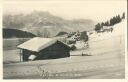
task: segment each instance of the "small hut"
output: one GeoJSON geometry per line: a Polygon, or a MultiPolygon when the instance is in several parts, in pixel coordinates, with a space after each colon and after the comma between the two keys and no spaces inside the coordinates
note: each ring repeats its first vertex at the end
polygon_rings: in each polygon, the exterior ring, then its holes
{"type": "Polygon", "coordinates": [[[62,42],[55,39],[49,38],[44,38],[37,37],[33,38],[25,42],[24,43],[17,46],[20,50],[20,61],[38,60],[47,59],[60,58],[65,57],[69,57],[70,55],[70,47],[62,42]]]}

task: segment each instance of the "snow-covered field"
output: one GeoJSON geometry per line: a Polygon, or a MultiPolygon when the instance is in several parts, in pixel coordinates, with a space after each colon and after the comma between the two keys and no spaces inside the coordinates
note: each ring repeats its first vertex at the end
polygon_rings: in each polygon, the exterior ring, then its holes
{"type": "Polygon", "coordinates": [[[50,60],[43,60],[26,62],[22,62],[18,63],[19,62],[12,62],[14,61],[18,61],[18,55],[19,51],[17,50],[4,50],[4,67],[3,65],[4,71],[4,78],[6,79],[10,78],[11,79],[17,79],[15,78],[24,79],[37,79],[46,78],[41,75],[45,72],[49,73],[48,74],[47,78],[60,79],[71,79],[75,78],[76,79],[85,78],[90,79],[88,78],[94,79],[98,78],[99,79],[110,79],[115,78],[117,79],[124,78],[125,65],[124,60],[124,29],[126,22],[124,19],[122,22],[113,26],[114,29],[112,33],[111,32],[107,33],[97,34],[93,34],[90,36],[89,37],[89,49],[85,50],[86,49],[83,50],[71,51],[71,57],[65,58],[56,59],[50,60]],[[81,57],[82,53],[87,53],[90,55],[86,56],[82,56],[81,57]]]}

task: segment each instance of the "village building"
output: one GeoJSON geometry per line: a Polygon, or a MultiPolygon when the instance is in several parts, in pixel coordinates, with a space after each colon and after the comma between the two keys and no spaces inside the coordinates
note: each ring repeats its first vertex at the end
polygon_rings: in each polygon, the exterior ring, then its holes
{"type": "Polygon", "coordinates": [[[103,28],[101,29],[104,33],[105,31],[108,32],[112,32],[113,31],[113,27],[111,26],[103,26],[103,28]]]}
{"type": "Polygon", "coordinates": [[[50,59],[56,58],[69,57],[70,55],[70,47],[64,43],[55,39],[49,38],[44,38],[37,37],[33,38],[17,46],[20,50],[20,61],[24,61],[35,60],[50,59]]]}

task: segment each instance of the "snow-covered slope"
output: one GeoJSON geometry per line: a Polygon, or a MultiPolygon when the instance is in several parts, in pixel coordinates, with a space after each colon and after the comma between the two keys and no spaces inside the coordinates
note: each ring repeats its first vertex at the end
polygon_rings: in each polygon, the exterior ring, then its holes
{"type": "Polygon", "coordinates": [[[92,41],[103,40],[104,39],[113,38],[117,36],[121,36],[124,37],[125,30],[126,26],[126,22],[127,24],[126,20],[122,20],[122,22],[117,24],[113,26],[112,25],[113,31],[112,32],[108,32],[98,33],[93,33],[93,34],[89,36],[89,40],[92,41]]]}
{"type": "Polygon", "coordinates": [[[124,54],[121,52],[124,52],[125,44],[124,36],[126,25],[127,24],[126,20],[121,20],[123,21],[119,23],[113,26],[112,25],[113,31],[111,32],[95,33],[89,36],[89,48],[91,49],[89,49],[91,53],[91,54],[95,55],[93,54],[99,54],[104,53],[102,54],[107,53],[112,53],[118,51],[120,51],[121,54],[124,54]]]}
{"type": "Polygon", "coordinates": [[[113,31],[113,35],[124,35],[127,23],[127,21],[126,20],[122,20],[122,22],[117,24],[113,26],[114,30],[113,31]]]}

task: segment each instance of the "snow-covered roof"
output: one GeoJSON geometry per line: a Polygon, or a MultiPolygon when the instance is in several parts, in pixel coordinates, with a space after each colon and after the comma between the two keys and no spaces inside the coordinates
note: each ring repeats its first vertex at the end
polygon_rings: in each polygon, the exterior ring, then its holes
{"type": "Polygon", "coordinates": [[[36,37],[34,38],[33,38],[17,46],[19,48],[25,49],[38,52],[39,51],[55,43],[57,40],[50,38],[44,38],[36,37]]]}

